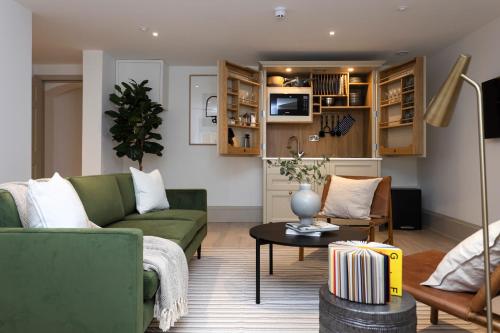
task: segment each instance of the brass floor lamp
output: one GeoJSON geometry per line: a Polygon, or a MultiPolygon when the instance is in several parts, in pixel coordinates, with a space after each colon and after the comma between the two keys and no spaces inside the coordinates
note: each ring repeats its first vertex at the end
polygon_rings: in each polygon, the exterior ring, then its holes
{"type": "Polygon", "coordinates": [[[492,309],[491,296],[490,273],[489,246],[488,215],[487,187],[486,180],[485,153],[483,109],[482,102],[482,91],[480,85],[465,75],[471,56],[461,54],[458,58],[450,73],[437,94],[430,102],[425,118],[426,122],[437,127],[447,127],[452,117],[463,81],[467,82],[474,87],[477,95],[477,106],[478,112],[479,134],[480,171],[481,189],[482,219],[485,277],[486,302],[487,314],[487,333],[493,333],[492,320],[492,309]]]}

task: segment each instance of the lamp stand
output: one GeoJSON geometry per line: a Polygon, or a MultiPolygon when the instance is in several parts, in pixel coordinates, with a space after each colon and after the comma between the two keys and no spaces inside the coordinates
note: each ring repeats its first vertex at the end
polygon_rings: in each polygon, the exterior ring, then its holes
{"type": "Polygon", "coordinates": [[[476,91],[477,98],[479,133],[479,143],[480,165],[481,194],[482,214],[483,240],[484,259],[485,281],[485,289],[486,293],[485,297],[487,314],[487,333],[493,333],[492,320],[492,309],[491,294],[490,273],[489,242],[488,206],[486,177],[485,154],[484,124],[482,98],[482,90],[478,83],[477,83],[462,73],[461,78],[474,87],[476,91]]]}

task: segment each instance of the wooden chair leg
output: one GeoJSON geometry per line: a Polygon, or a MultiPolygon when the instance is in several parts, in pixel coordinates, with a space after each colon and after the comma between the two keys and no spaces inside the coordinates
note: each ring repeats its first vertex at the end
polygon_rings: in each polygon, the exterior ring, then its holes
{"type": "Polygon", "coordinates": [[[370,225],[369,230],[369,242],[374,242],[375,240],[375,226],[370,225]]]}
{"type": "Polygon", "coordinates": [[[304,249],[305,248],[301,247],[299,249],[299,261],[304,261],[304,249]]]}
{"type": "Polygon", "coordinates": [[[388,225],[388,244],[393,245],[394,245],[393,230],[392,218],[391,220],[390,218],[388,225]]]}
{"type": "Polygon", "coordinates": [[[439,310],[437,308],[431,307],[431,309],[430,320],[433,325],[437,325],[439,320],[438,318],[439,316],[439,310]]]}

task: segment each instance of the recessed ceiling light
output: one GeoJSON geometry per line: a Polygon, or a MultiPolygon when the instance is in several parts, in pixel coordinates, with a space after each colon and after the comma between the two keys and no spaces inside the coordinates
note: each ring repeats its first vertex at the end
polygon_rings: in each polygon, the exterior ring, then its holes
{"type": "Polygon", "coordinates": [[[404,5],[400,5],[399,7],[398,5],[398,11],[402,12],[408,9],[408,6],[404,5]]]}
{"type": "Polygon", "coordinates": [[[145,32],[146,32],[150,29],[146,26],[142,26],[142,25],[138,27],[140,31],[145,32]]]}
{"type": "Polygon", "coordinates": [[[332,36],[336,35],[335,34],[335,31],[329,31],[329,35],[332,36]]]}
{"type": "Polygon", "coordinates": [[[155,31],[153,32],[152,33],[153,38],[154,37],[158,37],[159,35],[159,33],[155,31]]]}
{"type": "Polygon", "coordinates": [[[348,67],[348,72],[353,72],[354,70],[354,68],[350,67],[349,69],[348,67]]]}
{"type": "Polygon", "coordinates": [[[195,88],[199,88],[199,84],[195,84],[194,86],[195,88]]]}
{"type": "Polygon", "coordinates": [[[287,72],[292,72],[292,68],[288,67],[284,70],[287,72]]]}

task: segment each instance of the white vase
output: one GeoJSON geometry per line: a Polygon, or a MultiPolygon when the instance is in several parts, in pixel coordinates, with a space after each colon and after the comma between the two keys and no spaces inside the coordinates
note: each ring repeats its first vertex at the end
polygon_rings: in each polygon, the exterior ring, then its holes
{"type": "Polygon", "coordinates": [[[312,188],[311,184],[300,184],[299,189],[292,197],[291,202],[291,208],[294,214],[298,216],[301,224],[304,225],[308,225],[312,224],[314,215],[315,217],[320,210],[321,202],[319,195],[310,188],[312,188]]]}

